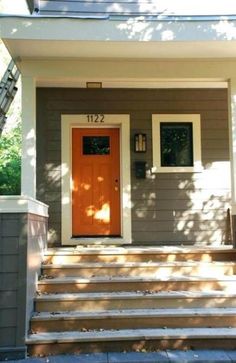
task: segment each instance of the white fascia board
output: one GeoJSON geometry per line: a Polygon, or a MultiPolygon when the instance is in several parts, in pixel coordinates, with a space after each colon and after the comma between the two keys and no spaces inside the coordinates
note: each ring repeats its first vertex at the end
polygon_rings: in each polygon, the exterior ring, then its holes
{"type": "Polygon", "coordinates": [[[232,20],[225,17],[221,20],[191,21],[178,21],[174,20],[170,21],[159,20],[153,21],[130,17],[132,18],[121,20],[103,19],[104,20],[89,19],[67,18],[33,16],[29,17],[6,17],[2,16],[0,24],[0,38],[4,39],[55,40],[94,41],[105,41],[146,42],[155,41],[168,42],[191,41],[228,41],[236,40],[236,20],[232,20]]]}
{"type": "Polygon", "coordinates": [[[29,213],[34,214],[45,217],[48,217],[48,206],[45,204],[39,201],[29,197],[23,196],[0,196],[0,213],[29,213]]]}

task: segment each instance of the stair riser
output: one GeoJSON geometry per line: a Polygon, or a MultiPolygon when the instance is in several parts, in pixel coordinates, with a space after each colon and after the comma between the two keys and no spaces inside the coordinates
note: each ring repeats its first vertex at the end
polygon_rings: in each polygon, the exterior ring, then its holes
{"type": "Polygon", "coordinates": [[[183,339],[168,339],[150,340],[118,341],[102,342],[80,343],[79,342],[46,344],[28,345],[28,354],[34,356],[42,356],[73,353],[90,353],[109,352],[140,351],[144,349],[148,351],[153,351],[171,349],[181,349],[185,350],[196,349],[236,349],[236,339],[208,339],[204,338],[200,339],[183,339]]]}
{"type": "Polygon", "coordinates": [[[168,266],[154,267],[150,266],[144,267],[119,267],[83,268],[64,268],[66,267],[58,268],[43,268],[42,274],[55,277],[79,277],[88,278],[102,276],[127,276],[134,277],[138,276],[147,277],[168,277],[170,276],[179,277],[183,275],[188,276],[200,276],[204,277],[207,276],[211,277],[227,275],[234,275],[236,267],[224,265],[220,266],[209,265],[205,266],[197,265],[195,266],[168,266]]]}
{"type": "Polygon", "coordinates": [[[175,308],[179,309],[181,308],[216,307],[229,308],[236,307],[236,298],[229,298],[206,298],[172,299],[174,298],[168,299],[132,299],[106,300],[102,300],[60,301],[50,302],[52,301],[37,301],[35,305],[35,310],[38,312],[46,312],[51,311],[55,312],[60,311],[97,311],[119,309],[123,310],[128,309],[141,309],[170,308],[175,308]]]}
{"type": "Polygon", "coordinates": [[[112,282],[94,283],[89,282],[87,283],[63,283],[59,284],[57,283],[53,284],[53,280],[49,280],[52,282],[47,284],[43,284],[39,282],[38,288],[41,292],[54,293],[63,293],[90,292],[95,292],[130,291],[141,291],[145,290],[160,291],[178,291],[182,290],[189,291],[200,291],[219,290],[223,290],[229,292],[235,291],[235,281],[169,281],[147,282],[118,282],[110,281],[112,282]]]}
{"type": "Polygon", "coordinates": [[[236,317],[230,316],[226,317],[198,316],[188,317],[153,317],[115,318],[110,317],[102,319],[84,319],[58,320],[54,321],[50,320],[45,321],[31,321],[31,327],[32,331],[36,332],[75,331],[79,331],[83,329],[93,330],[106,329],[125,329],[158,328],[187,328],[194,327],[192,328],[201,327],[236,327],[236,317]]]}
{"type": "Polygon", "coordinates": [[[67,264],[71,263],[92,262],[115,262],[119,263],[130,262],[147,262],[151,261],[156,262],[165,262],[188,261],[199,261],[203,262],[220,261],[229,261],[236,260],[236,253],[233,251],[229,252],[231,253],[227,252],[195,253],[183,253],[177,254],[173,253],[167,254],[156,253],[150,254],[129,254],[113,255],[111,254],[81,255],[74,254],[70,255],[63,255],[45,256],[45,262],[49,263],[58,264],[62,263],[67,264]]]}

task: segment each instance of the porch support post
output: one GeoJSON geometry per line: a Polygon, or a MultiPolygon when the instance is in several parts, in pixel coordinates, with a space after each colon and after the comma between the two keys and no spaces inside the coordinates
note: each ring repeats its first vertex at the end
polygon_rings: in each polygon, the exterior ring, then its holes
{"type": "Polygon", "coordinates": [[[22,157],[21,180],[21,194],[32,198],[36,199],[36,92],[35,79],[31,77],[22,76],[22,157]]]}
{"type": "Polygon", "coordinates": [[[231,168],[231,185],[232,205],[231,203],[232,209],[232,234],[233,244],[235,248],[236,246],[236,78],[231,78],[229,84],[229,98],[228,96],[229,102],[229,122],[230,142],[230,146],[231,168]]]}

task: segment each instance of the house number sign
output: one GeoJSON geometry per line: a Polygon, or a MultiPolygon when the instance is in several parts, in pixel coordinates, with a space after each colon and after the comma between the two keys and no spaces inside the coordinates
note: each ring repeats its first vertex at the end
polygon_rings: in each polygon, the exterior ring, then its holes
{"type": "Polygon", "coordinates": [[[87,116],[86,114],[87,120],[87,122],[90,123],[104,123],[105,121],[105,115],[103,114],[88,114],[87,116]]]}

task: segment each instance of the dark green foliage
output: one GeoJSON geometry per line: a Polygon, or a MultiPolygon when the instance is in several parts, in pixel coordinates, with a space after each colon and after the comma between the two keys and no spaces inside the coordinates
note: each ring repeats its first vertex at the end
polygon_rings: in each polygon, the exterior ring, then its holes
{"type": "Polygon", "coordinates": [[[21,180],[21,127],[19,122],[15,128],[4,134],[0,138],[0,195],[20,195],[21,191],[20,178],[21,180]]]}

